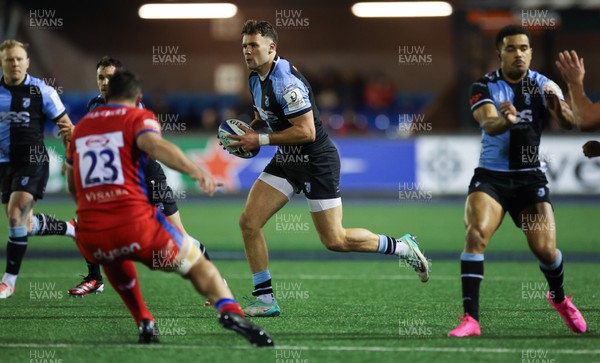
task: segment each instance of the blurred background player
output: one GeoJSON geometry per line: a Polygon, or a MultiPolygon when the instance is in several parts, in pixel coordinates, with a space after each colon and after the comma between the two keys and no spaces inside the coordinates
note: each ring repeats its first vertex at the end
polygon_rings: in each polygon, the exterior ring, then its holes
{"type": "Polygon", "coordinates": [[[341,252],[367,252],[397,255],[413,267],[424,283],[430,278],[428,262],[419,249],[414,236],[408,234],[399,239],[388,236],[375,234],[365,229],[345,229],[342,224],[342,207],[339,184],[340,174],[340,161],[338,152],[323,128],[310,86],[307,81],[290,62],[278,56],[276,52],[278,38],[276,30],[266,21],[247,20],[242,29],[242,48],[247,68],[251,71],[249,82],[255,110],[255,118],[251,125],[255,130],[267,126],[272,133],[259,133],[245,128],[246,135],[230,137],[238,141],[229,146],[252,150],[264,145],[279,145],[277,153],[252,186],[240,219],[240,223],[246,254],[253,277],[255,300],[243,310],[247,316],[279,316],[281,310],[273,294],[271,277],[268,267],[268,252],[262,228],[268,220],[287,203],[294,194],[303,191],[308,201],[314,225],[323,244],[330,250],[341,252]]]}
{"type": "MultiPolygon", "coordinates": [[[[178,227],[185,233],[187,233],[182,223],[176,202],[173,195],[173,191],[167,183],[166,177],[160,164],[151,158],[145,168],[146,186],[149,200],[168,217],[170,221],[178,227]]],[[[87,106],[88,112],[106,104],[108,84],[111,77],[118,70],[122,68],[122,63],[117,59],[106,56],[99,60],[96,66],[96,80],[100,94],[90,100],[87,106]]],[[[101,276],[99,265],[86,261],[88,266],[88,275],[84,277],[83,281],[68,292],[73,296],[82,296],[102,288],[102,274],[101,276]]],[[[145,108],[140,100],[137,105],[138,108],[145,108]]],[[[204,246],[201,245],[202,253],[206,253],[204,246]]]]}
{"type": "Polygon", "coordinates": [[[479,289],[483,276],[484,253],[490,239],[502,222],[504,215],[508,211],[516,226],[522,230],[526,237],[530,248],[539,261],[540,268],[549,284],[548,301],[555,308],[572,331],[582,333],[586,331],[586,323],[572,301],[572,297],[566,297],[563,287],[564,275],[562,254],[556,247],[556,234],[553,210],[550,202],[546,176],[542,170],[539,158],[540,137],[545,121],[550,118],[566,129],[574,122],[572,111],[564,101],[561,90],[553,81],[529,68],[532,56],[528,32],[522,27],[511,25],[501,29],[496,36],[496,46],[500,63],[499,69],[486,75],[472,85],[470,102],[472,112],[482,131],[482,150],[479,164],[471,181],[465,208],[466,242],[461,258],[462,295],[465,314],[457,328],[449,332],[448,336],[461,337],[481,335],[479,320],[479,289]]]}
{"type": "MultiPolygon", "coordinates": [[[[33,77],[27,73],[30,63],[25,44],[15,40],[5,40],[0,45],[0,58],[3,74],[0,84],[0,181],[2,196],[2,202],[8,221],[7,266],[0,285],[0,300],[13,296],[17,276],[28,245],[28,231],[35,222],[31,217],[33,208],[37,200],[43,198],[49,175],[49,156],[44,144],[44,123],[48,118],[58,125],[65,144],[70,137],[72,124],[55,89],[47,85],[43,80],[33,77]]],[[[66,233],[68,226],[63,223],[61,232],[66,233]]]]}
{"type": "MultiPolygon", "coordinates": [[[[575,51],[571,49],[571,52],[565,51],[559,54],[559,59],[555,62],[558,68],[569,89],[571,107],[572,107],[576,125],[583,131],[594,131],[600,128],[600,103],[593,103],[587,96],[584,89],[583,82],[585,75],[584,59],[579,57],[575,51]]],[[[600,156],[600,142],[596,141],[588,141],[583,146],[584,155],[591,158],[592,157],[600,156]]]]}
{"type": "Polygon", "coordinates": [[[158,343],[157,327],[143,300],[133,260],[141,262],[150,268],[177,272],[191,281],[198,292],[208,297],[218,310],[220,322],[225,328],[234,330],[256,346],[273,346],[273,341],[263,330],[243,318],[243,312],[213,264],[204,257],[198,245],[186,233],[170,222],[158,208],[150,204],[146,195],[144,173],[149,157],[160,160],[170,167],[188,175],[198,183],[202,190],[212,195],[218,185],[212,176],[192,163],[181,150],[161,137],[161,127],[153,113],[137,107],[141,99],[140,81],[130,71],[118,71],[113,74],[107,93],[108,104],[86,115],[75,128],[67,153],[67,163],[73,167],[67,171],[69,190],[76,197],[78,221],[76,228],[78,248],[88,261],[102,264],[108,279],[130,311],[139,327],[139,343],[158,343]]]}

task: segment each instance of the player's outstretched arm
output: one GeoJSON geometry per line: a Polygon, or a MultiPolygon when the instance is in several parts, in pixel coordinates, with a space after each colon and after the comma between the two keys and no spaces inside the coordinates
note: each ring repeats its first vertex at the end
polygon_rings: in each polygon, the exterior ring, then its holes
{"type": "Polygon", "coordinates": [[[473,111],[473,116],[487,134],[493,136],[501,134],[509,130],[511,126],[517,123],[516,110],[514,106],[508,101],[501,104],[501,114],[499,114],[495,106],[490,103],[484,103],[473,111]]]}
{"type": "Polygon", "coordinates": [[[143,151],[148,153],[150,157],[163,163],[167,166],[171,168],[187,175],[196,180],[204,191],[211,196],[214,194],[216,187],[223,184],[216,181],[212,175],[195,165],[183,152],[180,148],[166,140],[162,139],[159,135],[152,132],[146,132],[138,136],[136,140],[138,147],[143,151]]]}
{"type": "Polygon", "coordinates": [[[559,58],[556,62],[556,65],[568,86],[571,100],[571,105],[573,109],[574,121],[579,129],[583,131],[594,131],[600,128],[600,103],[594,103],[586,96],[583,84],[583,80],[585,75],[585,68],[583,58],[579,58],[576,52],[573,49],[571,52],[565,51],[559,54],[559,58]]]}

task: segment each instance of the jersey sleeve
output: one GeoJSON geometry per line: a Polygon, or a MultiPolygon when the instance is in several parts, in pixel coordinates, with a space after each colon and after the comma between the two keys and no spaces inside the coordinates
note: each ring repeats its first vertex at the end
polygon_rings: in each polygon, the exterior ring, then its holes
{"type": "Polygon", "coordinates": [[[486,103],[490,103],[495,104],[491,97],[487,84],[481,81],[479,81],[472,84],[470,90],[470,98],[469,100],[471,111],[473,111],[482,105],[486,103]]]}
{"type": "Polygon", "coordinates": [[[274,82],[274,91],[277,101],[281,106],[286,117],[291,118],[299,116],[312,110],[308,88],[306,86],[301,80],[292,74],[290,72],[274,82]]]}
{"type": "Polygon", "coordinates": [[[41,91],[43,112],[49,120],[55,121],[61,117],[66,113],[66,109],[61,100],[58,94],[54,88],[49,86],[45,83],[41,83],[39,86],[41,91]]]}
{"type": "Polygon", "coordinates": [[[154,132],[161,136],[161,127],[156,117],[152,112],[144,110],[144,111],[135,116],[135,119],[132,125],[132,132],[135,139],[145,132],[154,132]]]}

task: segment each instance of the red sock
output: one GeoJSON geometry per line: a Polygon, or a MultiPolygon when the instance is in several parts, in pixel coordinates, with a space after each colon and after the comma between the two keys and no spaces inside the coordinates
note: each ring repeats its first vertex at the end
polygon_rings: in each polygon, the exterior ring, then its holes
{"type": "Polygon", "coordinates": [[[144,319],[154,320],[151,314],[144,303],[141,293],[134,263],[131,261],[120,261],[112,264],[103,266],[105,274],[108,278],[110,283],[117,292],[138,324],[144,319]]]}
{"type": "Polygon", "coordinates": [[[217,309],[220,315],[224,312],[229,312],[234,313],[241,316],[245,316],[243,311],[237,302],[233,301],[235,302],[229,302],[222,304],[218,304],[217,302],[218,307],[217,309]]]}

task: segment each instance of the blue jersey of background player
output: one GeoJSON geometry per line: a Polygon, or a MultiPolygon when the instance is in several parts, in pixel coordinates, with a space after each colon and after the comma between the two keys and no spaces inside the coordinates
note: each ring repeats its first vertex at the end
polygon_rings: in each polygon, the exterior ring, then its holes
{"type": "Polygon", "coordinates": [[[556,84],[544,76],[529,69],[532,55],[528,32],[522,27],[511,25],[500,30],[496,38],[496,45],[501,68],[485,76],[472,86],[470,103],[474,118],[482,128],[482,148],[479,165],[471,181],[465,208],[466,243],[461,258],[461,270],[463,305],[465,315],[457,327],[448,333],[449,337],[481,336],[479,321],[479,288],[483,277],[484,253],[490,239],[502,222],[506,211],[510,214],[516,226],[523,231],[531,250],[539,261],[540,268],[548,282],[549,290],[547,298],[573,332],[582,333],[586,331],[586,323],[570,298],[565,296],[563,285],[563,258],[556,246],[556,228],[545,175],[541,169],[539,144],[541,133],[545,123],[551,119],[563,127],[570,128],[574,121],[572,111],[564,101],[562,93],[556,84]]]}
{"type": "Polygon", "coordinates": [[[482,148],[480,157],[479,166],[488,170],[503,171],[517,171],[534,170],[541,167],[539,156],[539,148],[542,131],[550,120],[550,113],[547,108],[546,99],[543,95],[544,91],[553,92],[560,101],[564,103],[564,97],[558,85],[540,73],[529,69],[524,77],[519,82],[513,83],[505,81],[502,69],[489,73],[471,86],[471,110],[474,111],[486,104],[493,105],[499,113],[503,103],[508,101],[513,105],[516,111],[516,123],[506,131],[496,134],[489,134],[482,126],[482,148]]]}
{"type": "MultiPolygon", "coordinates": [[[[6,271],[0,284],[0,300],[12,296],[22,260],[28,245],[28,234],[31,230],[32,222],[31,214],[36,200],[42,199],[49,176],[49,157],[44,144],[44,123],[48,118],[58,125],[65,144],[70,137],[72,124],[56,91],[42,80],[31,76],[26,72],[30,64],[25,44],[14,40],[6,40],[0,44],[0,60],[2,67],[2,78],[0,82],[0,184],[2,203],[5,209],[9,227],[9,236],[6,255],[7,259],[6,271]]],[[[64,222],[61,227],[66,230],[64,222]]]]}
{"type": "Polygon", "coordinates": [[[249,87],[254,101],[255,119],[251,124],[254,129],[266,124],[271,133],[258,133],[252,129],[241,127],[247,132],[243,135],[230,137],[239,141],[230,144],[229,147],[240,147],[244,150],[253,150],[262,145],[278,145],[278,151],[251,188],[240,222],[246,254],[253,277],[255,300],[244,310],[247,316],[278,316],[281,310],[273,295],[271,277],[268,268],[268,251],[262,229],[266,222],[289,201],[294,194],[302,191],[307,199],[315,227],[323,244],[330,250],[342,252],[356,251],[398,255],[413,267],[423,282],[429,279],[429,264],[419,249],[413,236],[408,234],[399,239],[373,233],[363,228],[345,229],[342,224],[342,206],[340,192],[340,159],[337,150],[323,129],[311,89],[307,81],[290,62],[276,55],[278,36],[272,25],[264,21],[248,20],[242,28],[242,46],[245,62],[250,72],[249,87]]]}

